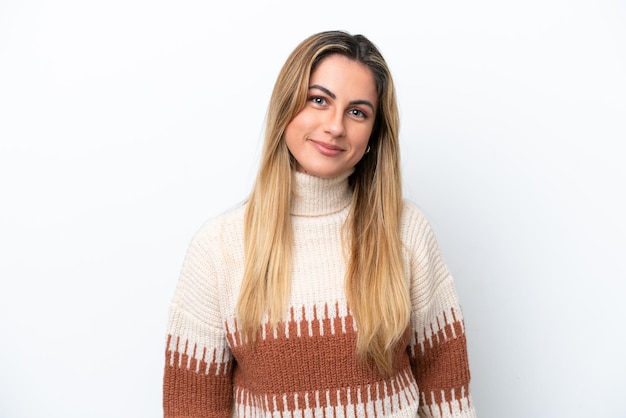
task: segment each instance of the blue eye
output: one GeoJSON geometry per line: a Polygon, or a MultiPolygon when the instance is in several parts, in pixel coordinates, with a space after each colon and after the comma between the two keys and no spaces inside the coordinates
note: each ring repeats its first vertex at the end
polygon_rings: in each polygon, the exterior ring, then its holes
{"type": "Polygon", "coordinates": [[[319,105],[324,105],[326,104],[326,100],[322,97],[316,96],[312,96],[314,97],[310,97],[309,100],[310,101],[314,104],[319,105]]]}
{"type": "Polygon", "coordinates": [[[367,115],[362,111],[358,109],[352,109],[348,112],[352,115],[359,118],[367,118],[367,115]]]}

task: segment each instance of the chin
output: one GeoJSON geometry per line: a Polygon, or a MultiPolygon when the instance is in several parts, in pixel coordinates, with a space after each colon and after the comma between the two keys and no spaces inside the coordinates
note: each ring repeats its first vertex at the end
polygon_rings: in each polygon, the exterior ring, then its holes
{"type": "Polygon", "coordinates": [[[322,166],[315,165],[306,167],[299,164],[296,169],[301,172],[317,177],[328,179],[331,179],[339,176],[349,171],[353,171],[353,167],[345,168],[339,168],[335,166],[328,166],[320,165],[322,166]]]}

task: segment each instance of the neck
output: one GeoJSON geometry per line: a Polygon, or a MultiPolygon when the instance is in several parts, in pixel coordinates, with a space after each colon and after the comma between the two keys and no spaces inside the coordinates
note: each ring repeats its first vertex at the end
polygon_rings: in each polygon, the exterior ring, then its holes
{"type": "Polygon", "coordinates": [[[294,176],[295,182],[295,186],[291,201],[291,207],[290,214],[297,216],[321,216],[330,214],[341,211],[350,205],[352,198],[352,190],[348,183],[348,178],[353,171],[349,171],[334,178],[328,179],[322,178],[299,172],[295,172],[294,176]]]}

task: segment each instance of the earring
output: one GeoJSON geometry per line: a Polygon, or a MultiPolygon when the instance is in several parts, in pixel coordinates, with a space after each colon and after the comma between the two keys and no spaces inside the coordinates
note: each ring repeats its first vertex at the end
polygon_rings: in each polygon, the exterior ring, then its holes
{"type": "Polygon", "coordinates": [[[366,150],[365,153],[366,154],[370,152],[370,145],[368,145],[366,150]]]}

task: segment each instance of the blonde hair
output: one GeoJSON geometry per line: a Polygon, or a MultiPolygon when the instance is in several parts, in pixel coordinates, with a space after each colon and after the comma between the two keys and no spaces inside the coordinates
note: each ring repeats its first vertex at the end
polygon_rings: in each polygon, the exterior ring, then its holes
{"type": "Polygon", "coordinates": [[[356,166],[349,179],[354,192],[350,212],[344,228],[344,246],[348,255],[348,266],[345,281],[347,302],[357,324],[357,353],[361,359],[372,359],[382,373],[389,374],[393,367],[393,348],[408,326],[410,311],[409,291],[405,277],[399,226],[402,209],[401,180],[399,162],[399,119],[394,85],[387,65],[377,48],[366,37],[339,31],[327,31],[310,36],[297,46],[287,59],[278,76],[269,104],[263,149],[256,181],[248,201],[245,216],[245,259],[244,276],[238,304],[239,329],[246,341],[254,342],[266,314],[274,327],[284,318],[289,297],[293,239],[290,218],[290,205],[295,163],[284,141],[284,132],[289,123],[305,105],[310,76],[322,60],[330,55],[339,54],[366,65],[372,72],[377,87],[378,109],[369,144],[371,149],[356,166]]]}

